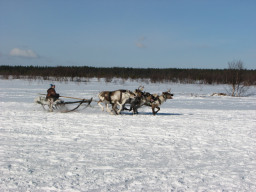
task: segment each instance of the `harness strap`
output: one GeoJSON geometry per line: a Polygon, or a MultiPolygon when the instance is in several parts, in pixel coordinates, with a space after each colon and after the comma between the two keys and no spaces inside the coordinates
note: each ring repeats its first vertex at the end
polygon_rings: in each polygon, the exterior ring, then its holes
{"type": "Polygon", "coordinates": [[[161,106],[161,100],[159,99],[159,95],[157,98],[157,99],[159,102],[161,106]]]}
{"type": "Polygon", "coordinates": [[[111,97],[112,93],[112,92],[109,92],[108,95],[108,99],[110,103],[111,105],[112,103],[111,97]]]}
{"type": "Polygon", "coordinates": [[[119,103],[123,102],[122,101],[122,91],[120,91],[120,99],[119,103]]]}

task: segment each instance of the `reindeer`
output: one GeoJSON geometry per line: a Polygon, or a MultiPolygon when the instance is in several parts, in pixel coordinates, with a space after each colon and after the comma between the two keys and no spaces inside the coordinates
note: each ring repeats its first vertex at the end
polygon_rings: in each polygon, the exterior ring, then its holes
{"type": "Polygon", "coordinates": [[[126,101],[127,102],[123,105],[122,112],[123,110],[127,110],[131,111],[131,106],[135,104],[133,103],[137,103],[140,99],[142,95],[141,96],[142,91],[144,88],[144,86],[140,86],[138,87],[140,88],[134,90],[136,91],[132,92],[135,94],[135,98],[131,98],[126,101]],[[130,104],[130,109],[127,109],[125,106],[125,104],[130,104]]]}
{"type": "Polygon", "coordinates": [[[156,99],[152,102],[148,104],[146,104],[152,108],[152,112],[154,116],[160,109],[160,107],[158,107],[168,99],[173,99],[172,96],[173,98],[173,94],[170,93],[170,90],[166,91],[168,92],[162,92],[162,94],[157,96],[156,99]],[[155,110],[156,109],[158,110],[155,110]]]}
{"type": "Polygon", "coordinates": [[[111,113],[112,113],[108,106],[109,104],[112,105],[112,109],[115,113],[116,114],[120,114],[121,110],[123,109],[123,105],[130,99],[134,99],[136,95],[132,92],[128,90],[117,90],[115,91],[104,91],[100,93],[99,93],[98,97],[99,97],[98,105],[102,108],[102,111],[104,111],[104,107],[100,104],[103,103],[107,106],[106,107],[108,112],[111,113]],[[117,109],[117,107],[119,104],[119,109],[117,109]]]}
{"type": "Polygon", "coordinates": [[[126,104],[130,104],[130,109],[127,109],[124,104],[122,111],[123,110],[127,110],[132,111],[133,109],[133,114],[138,114],[138,108],[142,106],[143,105],[149,104],[150,102],[154,101],[155,97],[151,94],[147,92],[143,92],[144,86],[139,86],[137,90],[136,88],[134,92],[136,96],[136,97],[132,99],[127,100],[126,104]]]}
{"type": "Polygon", "coordinates": [[[151,94],[148,92],[142,92],[139,94],[140,96],[136,98],[134,102],[132,102],[130,108],[130,112],[132,109],[134,114],[138,114],[138,108],[142,107],[144,105],[151,105],[149,104],[155,100],[155,97],[151,94]]]}

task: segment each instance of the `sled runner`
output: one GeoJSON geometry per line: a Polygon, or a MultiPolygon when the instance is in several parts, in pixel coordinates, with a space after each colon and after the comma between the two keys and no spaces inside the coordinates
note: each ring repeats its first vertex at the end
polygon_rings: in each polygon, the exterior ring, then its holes
{"type": "Polygon", "coordinates": [[[69,97],[64,97],[67,98],[77,99],[79,101],[72,101],[67,102],[60,99],[55,100],[55,101],[52,99],[46,99],[46,97],[42,96],[40,96],[35,99],[35,103],[40,104],[43,108],[43,109],[51,112],[56,111],[62,112],[63,113],[75,111],[77,109],[83,104],[86,103],[86,104],[85,108],[89,106],[92,101],[93,98],[89,99],[84,99],[69,97]],[[68,108],[67,105],[73,105],[71,104],[76,104],[76,106],[71,109],[68,108]]]}

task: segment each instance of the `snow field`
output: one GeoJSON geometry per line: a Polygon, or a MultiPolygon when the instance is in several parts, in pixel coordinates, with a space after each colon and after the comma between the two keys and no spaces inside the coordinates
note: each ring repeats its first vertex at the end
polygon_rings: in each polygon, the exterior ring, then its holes
{"type": "MultiPolygon", "coordinates": [[[[20,80],[0,80],[0,173],[0,191],[256,191],[256,185],[256,131],[256,96],[242,98],[222,97],[210,97],[213,92],[223,92],[223,85],[211,85],[153,84],[145,84],[145,91],[156,93],[172,88],[174,99],[163,104],[159,112],[155,117],[151,113],[151,109],[146,107],[140,108],[138,116],[127,112],[121,115],[111,115],[105,111],[103,113],[94,101],[90,107],[70,113],[47,112],[32,102],[39,92],[44,93],[51,82],[45,81],[41,82],[20,80]]],[[[97,99],[97,94],[104,90],[115,90],[121,88],[133,90],[139,86],[139,82],[107,83],[92,80],[85,84],[55,82],[57,92],[61,95],[97,99]]],[[[255,93],[255,87],[251,91],[255,93]]]]}

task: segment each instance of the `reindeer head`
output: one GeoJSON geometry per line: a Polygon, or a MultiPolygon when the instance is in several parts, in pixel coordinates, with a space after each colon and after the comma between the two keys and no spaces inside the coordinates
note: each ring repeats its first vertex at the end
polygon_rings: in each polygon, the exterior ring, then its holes
{"type": "Polygon", "coordinates": [[[171,94],[171,89],[167,90],[167,91],[162,93],[165,98],[168,99],[173,99],[173,94],[171,94]]]}
{"type": "Polygon", "coordinates": [[[138,89],[137,89],[133,92],[135,93],[137,97],[142,97],[143,93],[142,90],[143,92],[144,86],[139,86],[138,89]]]}
{"type": "Polygon", "coordinates": [[[134,92],[134,93],[137,97],[141,97],[143,93],[143,92],[138,89],[137,88],[134,92]]]}
{"type": "Polygon", "coordinates": [[[143,91],[144,90],[144,86],[140,86],[139,85],[138,90],[143,91]]]}

